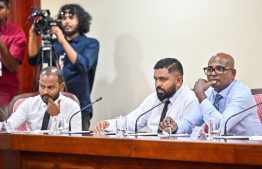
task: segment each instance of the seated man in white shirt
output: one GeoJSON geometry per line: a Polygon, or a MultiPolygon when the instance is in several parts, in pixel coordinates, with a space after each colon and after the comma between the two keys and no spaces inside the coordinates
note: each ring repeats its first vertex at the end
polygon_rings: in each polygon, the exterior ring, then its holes
{"type": "Polygon", "coordinates": [[[204,67],[204,71],[207,76],[207,80],[203,79],[199,79],[195,84],[194,91],[200,103],[186,116],[182,119],[173,121],[172,117],[168,117],[159,125],[159,129],[167,131],[171,127],[173,133],[191,133],[195,126],[200,126],[205,123],[207,124],[210,118],[215,118],[221,121],[221,125],[220,134],[224,135],[225,124],[226,120],[233,116],[228,122],[226,127],[227,129],[226,133],[232,133],[235,135],[249,136],[262,134],[262,127],[257,112],[257,107],[247,110],[250,107],[256,105],[254,98],[251,93],[250,89],[243,83],[235,79],[236,71],[234,68],[234,61],[233,57],[225,53],[219,53],[213,56],[212,56],[208,63],[208,67],[204,67]],[[238,113],[243,111],[243,113],[236,115],[238,113]]]}
{"type": "MultiPolygon", "coordinates": [[[[181,64],[177,59],[173,58],[166,58],[157,62],[154,68],[154,75],[156,92],[151,94],[143,101],[139,107],[127,115],[127,130],[131,131],[135,131],[135,123],[138,117],[143,113],[149,110],[160,103],[165,99],[168,98],[170,102],[167,109],[166,115],[162,116],[163,117],[169,116],[177,120],[183,117],[191,111],[194,106],[198,103],[197,99],[193,91],[183,84],[183,68],[181,64]]],[[[146,126],[150,128],[154,132],[163,132],[158,130],[158,125],[161,120],[162,122],[161,117],[164,106],[164,103],[150,111],[144,115],[138,120],[137,125],[138,130],[146,126]]],[[[116,131],[115,119],[110,120],[104,120],[97,123],[93,129],[94,133],[102,133],[103,130],[108,131],[116,131]]]]}
{"type": "MultiPolygon", "coordinates": [[[[39,86],[39,95],[32,97],[26,99],[18,108],[15,113],[13,113],[7,121],[10,122],[14,129],[17,129],[21,124],[26,123],[27,130],[33,131],[46,130],[50,129],[51,124],[51,120],[50,116],[56,116],[60,113],[68,124],[72,115],[76,112],[80,110],[78,103],[71,99],[62,95],[60,92],[64,90],[65,84],[63,79],[63,75],[61,70],[55,67],[47,67],[42,69],[40,73],[39,86]],[[45,118],[47,120],[42,120],[45,118]]],[[[81,119],[81,113],[77,113],[71,120],[72,131],[81,131],[82,124],[81,119]]]]}

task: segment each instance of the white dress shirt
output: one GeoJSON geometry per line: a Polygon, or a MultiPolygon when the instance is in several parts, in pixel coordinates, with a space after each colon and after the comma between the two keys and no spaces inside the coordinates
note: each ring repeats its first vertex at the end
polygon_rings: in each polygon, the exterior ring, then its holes
{"type": "MultiPolygon", "coordinates": [[[[26,123],[27,130],[32,131],[37,131],[41,130],[44,115],[47,109],[47,104],[43,102],[41,97],[38,95],[36,96],[27,98],[18,108],[15,113],[13,113],[7,121],[10,122],[14,129],[16,129],[22,125],[25,121],[26,123]]],[[[78,103],[73,100],[69,98],[64,96],[60,93],[60,94],[59,98],[55,101],[56,104],[59,99],[61,99],[60,106],[60,112],[67,123],[69,123],[71,116],[75,113],[80,110],[78,103]]],[[[81,112],[80,112],[74,116],[71,121],[72,131],[81,131],[82,129],[81,112]]],[[[49,126],[48,124],[48,129],[50,129],[51,125],[51,121],[52,117],[50,115],[49,126]]]]}
{"type": "MultiPolygon", "coordinates": [[[[182,85],[176,93],[170,98],[169,97],[170,103],[168,106],[168,110],[166,114],[166,118],[167,117],[169,116],[175,120],[181,119],[182,118],[192,110],[198,103],[198,101],[196,97],[194,92],[185,85],[182,85]]],[[[153,107],[161,103],[157,96],[156,92],[150,94],[140,105],[139,107],[127,115],[127,130],[131,131],[135,130],[135,123],[137,118],[143,113],[147,111],[153,107]]],[[[160,120],[161,115],[164,107],[164,104],[162,104],[152,110],[141,117],[140,118],[137,123],[138,125],[138,130],[146,126],[148,126],[152,131],[153,132],[157,132],[160,120]]],[[[110,123],[109,127],[104,130],[106,131],[114,131],[116,130],[116,126],[115,119],[110,119],[112,120],[106,120],[110,123]]]]}

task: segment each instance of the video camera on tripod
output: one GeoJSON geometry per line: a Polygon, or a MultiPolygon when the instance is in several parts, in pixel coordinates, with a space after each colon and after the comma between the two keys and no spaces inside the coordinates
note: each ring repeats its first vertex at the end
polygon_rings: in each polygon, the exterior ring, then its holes
{"type": "Polygon", "coordinates": [[[31,6],[31,10],[33,13],[31,16],[33,17],[40,16],[43,18],[39,20],[34,24],[34,31],[35,31],[37,35],[39,35],[48,31],[49,31],[52,26],[61,26],[61,20],[54,20],[54,19],[50,17],[50,11],[48,10],[41,10],[33,6],[32,8],[31,6]]]}
{"type": "MultiPolygon", "coordinates": [[[[41,35],[42,41],[41,48],[40,46],[41,52],[38,52],[38,53],[35,70],[34,78],[32,86],[32,91],[36,91],[34,89],[36,85],[36,79],[38,63],[40,63],[40,58],[42,61],[41,69],[42,69],[48,66],[54,66],[59,65],[58,62],[58,58],[56,50],[53,43],[52,34],[50,34],[50,30],[52,26],[58,26],[61,28],[62,23],[61,20],[54,20],[54,19],[50,17],[50,11],[48,10],[41,10],[33,6],[32,5],[31,10],[33,13],[29,16],[27,22],[30,18],[39,17],[37,21],[34,22],[34,31],[37,35],[41,35]],[[41,57],[38,56],[41,54],[41,57]]],[[[67,87],[65,85],[65,91],[67,91],[67,87]]]]}
{"type": "Polygon", "coordinates": [[[42,68],[44,68],[48,66],[54,66],[57,61],[57,58],[54,46],[53,47],[52,36],[50,33],[50,28],[53,26],[61,26],[61,20],[54,20],[54,19],[50,17],[50,11],[48,10],[41,10],[33,6],[31,8],[32,13],[29,18],[33,17],[37,17],[37,16],[41,17],[40,19],[35,22],[34,23],[34,30],[37,35],[39,35],[41,34],[42,39],[42,43],[41,47],[42,51],[42,68]]]}

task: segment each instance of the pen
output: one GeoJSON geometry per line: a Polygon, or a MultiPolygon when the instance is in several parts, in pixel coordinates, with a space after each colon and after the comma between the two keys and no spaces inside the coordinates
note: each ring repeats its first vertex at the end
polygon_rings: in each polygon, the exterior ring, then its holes
{"type": "Polygon", "coordinates": [[[171,127],[172,129],[171,125],[169,128],[169,137],[172,137],[172,131],[171,127]]]}

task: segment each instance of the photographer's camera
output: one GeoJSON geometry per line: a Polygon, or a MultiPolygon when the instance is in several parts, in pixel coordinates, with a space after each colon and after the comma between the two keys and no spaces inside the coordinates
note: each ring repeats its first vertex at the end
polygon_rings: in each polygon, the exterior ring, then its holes
{"type": "Polygon", "coordinates": [[[37,7],[32,7],[31,9],[33,12],[34,13],[30,16],[37,17],[35,16],[40,16],[43,18],[39,20],[34,24],[34,31],[35,31],[37,35],[48,33],[49,33],[50,28],[53,26],[61,26],[61,20],[54,20],[54,19],[50,17],[50,11],[48,10],[42,10],[35,8],[37,7]]]}

